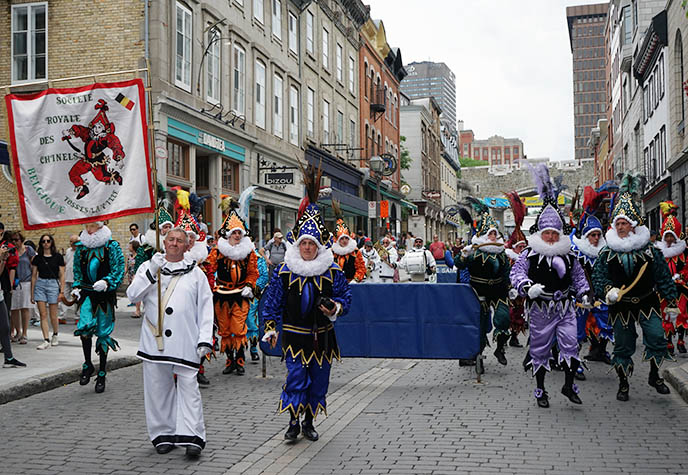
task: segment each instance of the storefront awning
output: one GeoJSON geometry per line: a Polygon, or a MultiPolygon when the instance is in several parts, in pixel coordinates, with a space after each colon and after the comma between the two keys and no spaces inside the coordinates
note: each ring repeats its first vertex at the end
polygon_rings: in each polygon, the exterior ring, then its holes
{"type": "Polygon", "coordinates": [[[334,188],[333,187],[330,196],[324,197],[318,200],[319,204],[321,202],[330,206],[332,199],[336,199],[340,204],[342,211],[355,215],[367,217],[368,215],[368,202],[358,197],[334,188]]]}
{"type": "Polygon", "coordinates": [[[458,228],[462,227],[459,224],[449,220],[446,220],[446,223],[454,227],[458,228]]]}
{"type": "Polygon", "coordinates": [[[402,199],[400,202],[402,206],[412,210],[412,211],[416,212],[418,211],[418,207],[414,204],[408,201],[402,199]]]}
{"type": "MultiPolygon", "coordinates": [[[[388,190],[382,186],[381,185],[380,190],[381,195],[385,197],[398,202],[402,201],[402,198],[398,195],[388,190]]],[[[366,182],[368,187],[374,191],[378,190],[376,185],[373,181],[369,180],[366,182]]]]}

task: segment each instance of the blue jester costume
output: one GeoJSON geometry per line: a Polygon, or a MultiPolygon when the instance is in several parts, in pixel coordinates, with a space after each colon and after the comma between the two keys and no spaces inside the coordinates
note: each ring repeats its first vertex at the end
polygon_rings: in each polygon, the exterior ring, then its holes
{"type": "MultiPolygon", "coordinates": [[[[320,211],[315,202],[317,195],[317,187],[314,192],[309,190],[310,202],[292,230],[287,235],[288,247],[283,263],[276,268],[266,291],[262,318],[265,322],[265,341],[281,327],[281,335],[283,356],[288,372],[279,403],[279,413],[290,411],[291,419],[285,439],[295,440],[300,432],[299,418],[302,413],[305,417],[302,426],[304,436],[311,440],[317,440],[318,436],[313,427],[313,420],[320,410],[326,411],[326,397],[332,360],[340,358],[333,322],[337,317],[347,313],[352,300],[347,280],[342,270],[334,261],[331,249],[332,239],[330,232],[325,228],[320,211]],[[304,260],[299,245],[305,240],[312,240],[317,246],[317,255],[311,260],[304,260]],[[329,299],[329,305],[333,304],[334,314],[328,317],[321,309],[321,298],[329,299]]],[[[312,172],[312,166],[307,169],[312,172]]],[[[308,171],[303,174],[308,177],[308,171]]]]}
{"type": "Polygon", "coordinates": [[[250,306],[246,321],[247,327],[247,338],[250,343],[250,352],[252,360],[255,361],[259,359],[257,346],[259,333],[258,309],[261,295],[268,283],[269,277],[268,267],[265,258],[260,255],[257,250],[254,249],[257,259],[257,265],[259,277],[256,282],[255,297],[250,306]]]}
{"type": "Polygon", "coordinates": [[[97,336],[95,352],[100,356],[100,366],[96,382],[96,392],[102,393],[105,388],[106,362],[109,349],[117,350],[119,345],[111,335],[114,328],[116,300],[117,301],[116,291],[124,276],[124,256],[118,242],[112,239],[112,232],[99,221],[100,228],[92,233],[82,232],[74,254],[74,279],[73,288],[78,290],[74,294],[79,296],[80,316],[74,335],[81,337],[85,360],[80,381],[80,385],[87,385],[95,370],[91,361],[92,337],[97,336]]]}

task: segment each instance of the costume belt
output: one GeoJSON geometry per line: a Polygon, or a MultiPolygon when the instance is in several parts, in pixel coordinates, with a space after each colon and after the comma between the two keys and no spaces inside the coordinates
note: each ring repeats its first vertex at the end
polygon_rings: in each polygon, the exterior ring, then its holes
{"type": "Polygon", "coordinates": [[[538,296],[536,300],[538,299],[545,300],[559,301],[567,299],[569,296],[569,289],[563,291],[558,290],[554,292],[543,292],[538,296]]]}
{"type": "Polygon", "coordinates": [[[235,283],[219,280],[221,279],[216,279],[216,281],[219,285],[214,291],[221,294],[235,294],[241,292],[245,286],[245,285],[240,286],[236,288],[231,288],[235,283]]]}
{"type": "Polygon", "coordinates": [[[293,333],[304,334],[308,334],[325,333],[333,329],[334,327],[332,323],[331,323],[324,327],[306,328],[287,324],[283,324],[282,327],[283,331],[293,333]]]}
{"type": "Polygon", "coordinates": [[[624,295],[619,301],[620,302],[636,304],[641,302],[641,301],[656,292],[652,289],[650,290],[644,294],[639,296],[628,296],[624,295]]]}
{"type": "Polygon", "coordinates": [[[471,276],[469,281],[481,284],[494,285],[499,284],[503,282],[503,278],[501,277],[493,279],[487,279],[471,276]]]}

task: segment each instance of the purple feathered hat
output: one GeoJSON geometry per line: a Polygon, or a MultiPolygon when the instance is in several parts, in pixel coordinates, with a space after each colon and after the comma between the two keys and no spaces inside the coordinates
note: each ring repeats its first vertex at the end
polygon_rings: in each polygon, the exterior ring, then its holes
{"type": "Polygon", "coordinates": [[[546,164],[541,163],[533,167],[529,165],[533,179],[543,203],[543,207],[537,217],[535,223],[530,229],[530,233],[532,234],[546,230],[555,230],[561,233],[569,234],[571,230],[562,215],[558,207],[558,194],[565,188],[561,183],[561,179],[557,179],[553,184],[550,178],[549,171],[546,164]]]}

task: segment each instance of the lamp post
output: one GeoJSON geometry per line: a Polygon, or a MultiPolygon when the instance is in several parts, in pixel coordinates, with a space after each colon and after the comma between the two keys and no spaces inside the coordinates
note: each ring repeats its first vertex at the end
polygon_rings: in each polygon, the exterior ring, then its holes
{"type": "Polygon", "coordinates": [[[376,213],[376,221],[377,235],[376,240],[379,241],[382,235],[382,228],[380,216],[380,209],[381,195],[380,191],[381,181],[381,174],[385,167],[385,163],[383,159],[379,156],[374,156],[370,158],[370,168],[375,172],[376,186],[376,199],[378,207],[376,213]]]}

